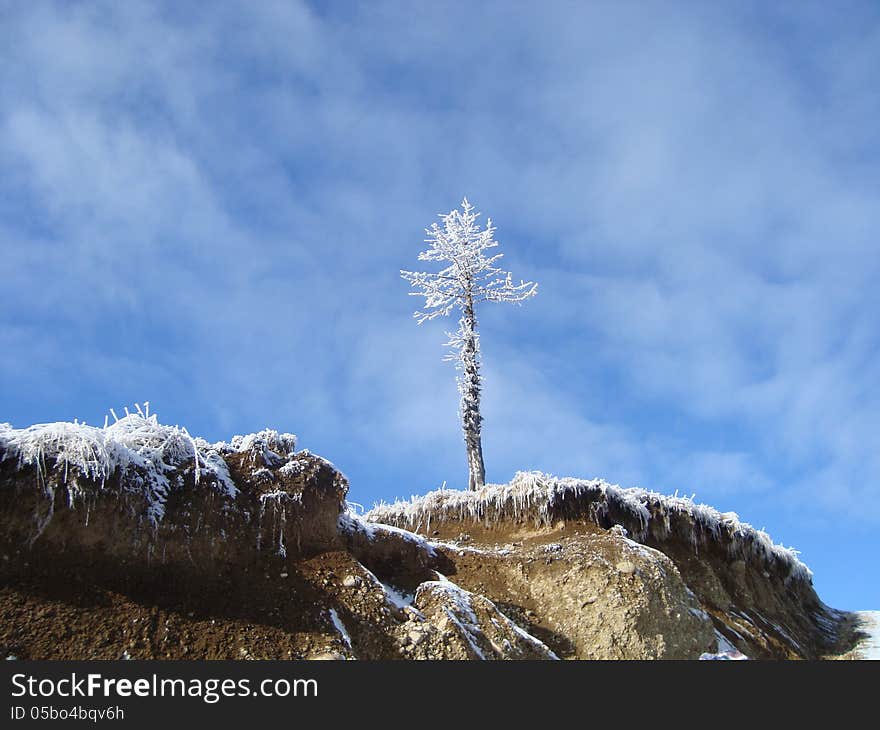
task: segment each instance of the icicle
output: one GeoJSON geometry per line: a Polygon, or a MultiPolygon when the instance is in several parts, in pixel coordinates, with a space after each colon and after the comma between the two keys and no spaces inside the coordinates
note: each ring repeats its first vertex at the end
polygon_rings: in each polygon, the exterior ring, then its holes
{"type": "Polygon", "coordinates": [[[181,429],[182,433],[188,438],[193,450],[195,469],[195,483],[198,484],[200,480],[200,459],[197,447],[195,442],[185,427],[181,429]]]}

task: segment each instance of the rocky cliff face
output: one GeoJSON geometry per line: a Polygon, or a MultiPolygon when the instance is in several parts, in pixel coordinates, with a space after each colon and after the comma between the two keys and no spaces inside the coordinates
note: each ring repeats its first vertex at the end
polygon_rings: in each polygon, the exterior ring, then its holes
{"type": "Polygon", "coordinates": [[[99,430],[82,424],[53,424],[18,430],[0,424],[0,652],[22,658],[389,658],[432,659],[697,658],[702,654],[737,650],[754,657],[814,657],[845,650],[847,617],[824,606],[813,592],[809,573],[792,555],[732,518],[690,505],[600,484],[522,474],[510,485],[487,488],[480,493],[438,492],[408,503],[380,507],[362,518],[347,512],[345,477],[326,460],[295,448],[295,437],[268,431],[213,445],[140,412],[99,430]]]}
{"type": "MultiPolygon", "coordinates": [[[[533,586],[545,584],[548,576],[563,570],[568,580],[589,575],[589,567],[601,562],[600,590],[587,590],[596,600],[577,607],[573,600],[563,620],[556,617],[559,603],[568,600],[566,584],[554,586],[551,601],[539,611],[550,629],[560,631],[583,636],[574,655],[604,658],[636,656],[678,658],[688,654],[680,641],[670,641],[682,623],[670,619],[676,613],[699,617],[700,629],[690,626],[682,633],[702,637],[701,629],[709,629],[720,651],[739,652],[753,658],[817,658],[838,652],[850,639],[851,616],[825,606],[814,592],[810,570],[798,560],[795,551],[774,544],[767,534],[742,523],[734,513],[721,513],[683,498],[667,497],[637,489],[624,489],[596,480],[559,479],[538,473],[519,473],[510,485],[495,485],[477,493],[438,491],[407,502],[379,506],[367,515],[369,519],[429,532],[438,539],[464,533],[490,555],[497,552],[497,545],[506,542],[519,549],[532,543],[550,541],[554,548],[545,563],[563,563],[554,570],[544,569],[528,582],[533,586]],[[622,648],[639,636],[639,648],[622,648]],[[642,605],[646,618],[632,619],[642,605]],[[672,626],[662,624],[664,615],[672,626]]],[[[468,586],[471,571],[463,564],[461,583],[468,586]]],[[[584,595],[586,585],[572,590],[572,598],[584,595]]]]}

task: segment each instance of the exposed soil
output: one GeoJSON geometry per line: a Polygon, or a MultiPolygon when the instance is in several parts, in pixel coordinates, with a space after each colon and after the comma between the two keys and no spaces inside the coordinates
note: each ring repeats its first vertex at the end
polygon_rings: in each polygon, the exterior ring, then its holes
{"type": "MultiPolygon", "coordinates": [[[[612,492],[604,503],[601,490],[588,485],[582,501],[570,492],[540,502],[542,493],[511,486],[508,494],[496,490],[485,504],[459,499],[455,493],[436,492],[414,502],[381,506],[367,516],[401,526],[414,523],[429,530],[433,540],[446,540],[457,555],[456,581],[501,603],[515,603],[505,595],[516,586],[522,600],[536,602],[543,588],[550,598],[544,606],[526,606],[548,624],[535,626],[535,632],[552,631],[572,642],[568,648],[557,644],[548,633],[547,644],[562,655],[582,658],[657,657],[693,656],[693,650],[657,617],[669,616],[670,606],[702,614],[720,651],[737,651],[755,659],[819,659],[847,652],[854,646],[853,615],[826,607],[815,593],[809,573],[794,566],[788,556],[769,553],[757,542],[762,536],[749,528],[728,529],[721,524],[716,535],[684,509],[667,509],[660,499],[650,498],[648,522],[612,492]],[[623,548],[655,559],[654,581],[645,580],[633,591],[622,590],[629,585],[615,578],[623,548]],[[540,570],[527,569],[542,562],[529,548],[543,543],[560,542],[553,554],[544,556],[540,570]],[[697,601],[693,606],[683,599],[676,582],[697,601]],[[591,584],[590,573],[599,566],[599,590],[591,584]],[[648,618],[633,622],[632,615],[642,606],[648,618]],[[579,606],[570,596],[598,599],[579,606]],[[522,567],[520,576],[510,572],[510,560],[522,567]],[[497,580],[483,580],[488,568],[500,576],[497,580]],[[623,596],[618,606],[606,604],[614,594],[623,596]],[[567,606],[562,618],[553,618],[561,605],[567,606]],[[596,622],[594,605],[601,607],[600,622],[596,622]],[[495,560],[500,546],[507,546],[500,560],[495,560]],[[628,538],[629,531],[640,537],[638,543],[628,538]],[[655,579],[659,574],[667,579],[661,584],[655,579]],[[623,610],[623,620],[614,610],[623,610]],[[652,646],[649,636],[658,637],[652,646]]],[[[650,569],[640,568],[636,575],[653,575],[650,569]]],[[[684,633],[704,636],[689,626],[684,633]]]]}
{"type": "MultiPolygon", "coordinates": [[[[682,581],[674,564],[663,554],[627,540],[622,535],[589,525],[568,526],[561,524],[546,530],[497,530],[489,534],[480,529],[444,544],[447,554],[454,556],[455,572],[450,578],[469,590],[491,598],[505,613],[564,658],[608,659],[612,658],[675,659],[695,658],[716,648],[712,625],[682,581]]],[[[453,538],[439,529],[436,539],[453,538]]]]}
{"type": "Polygon", "coordinates": [[[533,519],[432,519],[427,536],[368,522],[345,514],[346,479],[328,462],[305,452],[294,453],[290,442],[267,431],[265,437],[249,439],[247,449],[228,449],[222,454],[236,489],[224,491],[209,480],[197,481],[192,462],[178,464],[159,524],[146,521],[141,475],[130,473],[96,483],[51,461],[37,469],[0,457],[0,655],[26,659],[695,659],[705,652],[738,650],[753,658],[828,658],[849,655],[860,635],[852,616],[824,607],[807,580],[795,580],[771,559],[747,561],[720,540],[688,538],[695,525],[672,521],[663,531],[647,530],[639,542],[627,536],[633,517],[613,504],[607,510],[593,491],[580,503],[565,501],[557,517],[539,524],[533,519]]]}
{"type": "Polygon", "coordinates": [[[207,659],[300,658],[316,651],[332,651],[335,643],[334,631],[311,608],[318,599],[321,570],[334,559],[332,554],[298,562],[298,569],[282,579],[278,570],[261,575],[226,574],[206,577],[159,571],[142,575],[125,574],[106,564],[65,561],[37,554],[13,571],[6,562],[0,580],[0,646],[20,659],[117,659],[121,658],[166,659],[203,658],[207,659]]]}

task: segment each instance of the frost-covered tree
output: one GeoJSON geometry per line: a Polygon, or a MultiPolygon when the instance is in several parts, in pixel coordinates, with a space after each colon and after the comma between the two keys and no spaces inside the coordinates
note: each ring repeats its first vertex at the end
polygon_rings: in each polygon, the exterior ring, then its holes
{"type": "Polygon", "coordinates": [[[481,389],[479,336],[477,330],[476,306],[483,301],[520,303],[536,294],[538,284],[531,282],[512,283],[511,274],[496,266],[504,254],[498,253],[487,255],[487,251],[497,247],[491,219],[487,219],[485,228],[481,229],[477,223],[479,215],[465,197],[459,209],[440,215],[442,226],[435,222],[430,229],[426,229],[428,249],[418,255],[419,260],[449,263],[437,273],[401,271],[401,275],[416,289],[411,295],[425,297],[424,307],[414,315],[419,324],[432,319],[449,315],[455,309],[460,311],[459,330],[453,333],[447,332],[450,352],[446,359],[454,361],[459,371],[460,412],[469,468],[469,488],[474,491],[485,484],[485,471],[482,452],[480,403],[481,389]]]}

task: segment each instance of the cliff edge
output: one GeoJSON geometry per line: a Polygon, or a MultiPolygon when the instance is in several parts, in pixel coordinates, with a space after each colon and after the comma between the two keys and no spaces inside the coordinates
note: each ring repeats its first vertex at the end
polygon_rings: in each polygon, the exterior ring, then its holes
{"type": "Polygon", "coordinates": [[[472,492],[444,490],[356,515],[346,504],[347,480],[328,460],[296,448],[296,437],[270,430],[211,444],[140,410],[99,429],[82,423],[42,424],[19,430],[0,423],[0,655],[22,659],[157,658],[297,659],[302,658],[422,659],[691,658],[709,657],[812,658],[841,654],[852,648],[854,618],[823,605],[813,590],[810,573],[794,554],[735,518],[685,500],[605,484],[523,472],[510,483],[472,492]]]}

